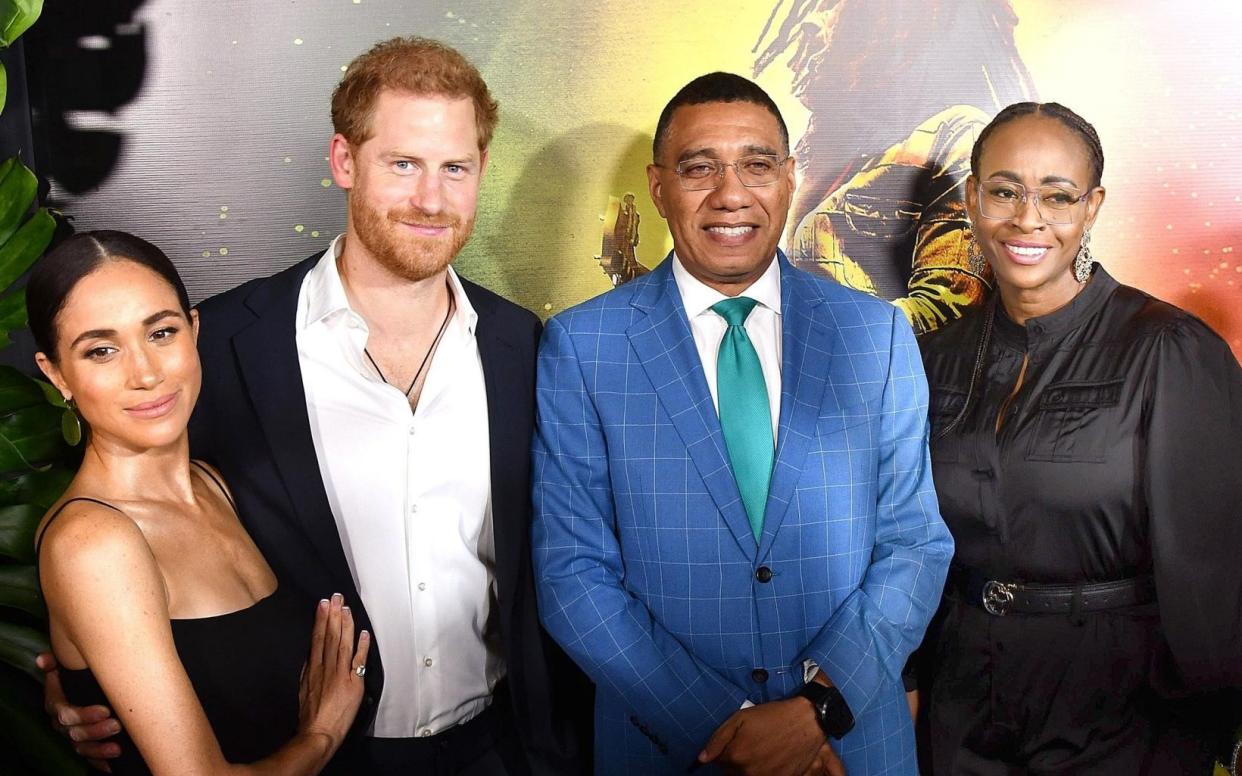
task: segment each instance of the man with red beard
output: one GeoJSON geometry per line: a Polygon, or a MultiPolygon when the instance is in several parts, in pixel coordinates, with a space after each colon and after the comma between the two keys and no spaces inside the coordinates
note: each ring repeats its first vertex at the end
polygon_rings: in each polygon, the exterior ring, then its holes
{"type": "MultiPolygon", "coordinates": [[[[200,305],[203,388],[191,425],[192,454],[218,466],[231,486],[240,517],[281,581],[313,602],[342,590],[358,624],[375,638],[365,677],[367,690],[354,732],[328,770],[347,774],[422,773],[508,776],[583,772],[574,728],[589,716],[566,709],[566,698],[582,697],[581,676],[544,636],[537,619],[529,549],[529,452],[533,422],[535,352],[542,326],[534,315],[458,276],[449,264],[469,238],[498,109],[478,71],[458,52],[434,41],[410,37],[382,42],[352,62],[333,96],[329,159],[334,181],[349,194],[347,228],[325,251],[285,271],[211,298],[200,305]]],[[[117,725],[102,708],[68,708],[50,681],[49,707],[82,738],[95,738],[117,725]]],[[[116,744],[89,743],[78,750],[93,757],[114,756],[116,744]]]]}

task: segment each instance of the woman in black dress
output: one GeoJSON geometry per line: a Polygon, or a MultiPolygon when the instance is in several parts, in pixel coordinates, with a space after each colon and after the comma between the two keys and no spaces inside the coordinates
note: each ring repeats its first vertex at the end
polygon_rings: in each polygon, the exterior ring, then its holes
{"type": "Polygon", "coordinates": [[[26,290],[30,324],[39,348],[38,366],[90,426],[81,467],[64,496],[44,519],[37,538],[41,585],[48,604],[51,640],[66,695],[74,705],[105,704],[115,710],[124,730],[120,758],[110,763],[113,774],[314,774],[323,768],[346,734],[360,703],[369,639],[364,630],[355,649],[352,617],[338,595],[309,611],[280,584],[237,518],[230,494],[213,469],[189,458],[186,427],[200,387],[196,315],[173,265],[156,246],[121,232],[93,232],[70,237],[36,266],[26,290]]]}
{"type": "Polygon", "coordinates": [[[1242,678],[1242,522],[1242,371],[1226,343],[1195,317],[1114,280],[1089,254],[1090,231],[1104,202],[1102,151],[1095,130],[1078,115],[1057,104],[1020,103],[1004,109],[981,133],[973,149],[966,199],[975,243],[993,269],[997,292],[986,307],[920,341],[931,392],[932,458],[941,511],[957,543],[941,615],[921,651],[929,687],[930,747],[935,774],[1210,773],[1212,759],[1237,757],[1231,739],[1242,678]]]}

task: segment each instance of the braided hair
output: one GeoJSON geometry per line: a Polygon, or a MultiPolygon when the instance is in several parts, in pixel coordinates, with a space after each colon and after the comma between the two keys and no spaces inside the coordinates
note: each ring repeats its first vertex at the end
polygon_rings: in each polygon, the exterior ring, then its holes
{"type": "Polygon", "coordinates": [[[1002,109],[980,133],[972,149],[970,163],[972,175],[979,178],[979,165],[983,147],[992,133],[999,127],[1021,117],[1031,115],[1045,116],[1057,121],[1075,133],[1084,143],[1088,151],[1091,177],[1091,189],[1100,186],[1104,164],[1104,155],[1099,137],[1094,127],[1075,112],[1058,103],[1018,102],[1002,109]]]}

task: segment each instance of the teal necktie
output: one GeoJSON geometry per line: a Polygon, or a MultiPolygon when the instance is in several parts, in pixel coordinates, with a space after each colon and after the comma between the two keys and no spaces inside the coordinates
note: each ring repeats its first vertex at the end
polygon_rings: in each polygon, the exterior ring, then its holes
{"type": "Polygon", "coordinates": [[[717,390],[720,421],[733,471],[756,542],[762,534],[765,507],[773,468],[774,450],[769,400],[760,361],[743,325],[758,301],[744,297],[735,297],[717,302],[711,309],[726,320],[728,327],[720,344],[717,367],[717,390]]]}

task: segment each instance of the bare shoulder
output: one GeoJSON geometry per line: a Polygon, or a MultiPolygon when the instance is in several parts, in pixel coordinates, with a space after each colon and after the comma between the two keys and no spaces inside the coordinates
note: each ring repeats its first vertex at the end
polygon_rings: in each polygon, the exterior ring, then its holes
{"type": "Polygon", "coordinates": [[[44,517],[38,534],[40,575],[46,587],[55,587],[55,581],[65,575],[80,580],[82,574],[127,577],[134,572],[142,573],[155,568],[150,546],[138,525],[122,511],[101,502],[73,499],[62,502],[44,517]]]}

